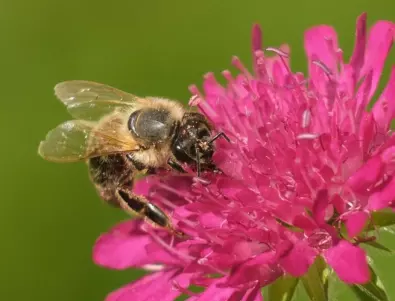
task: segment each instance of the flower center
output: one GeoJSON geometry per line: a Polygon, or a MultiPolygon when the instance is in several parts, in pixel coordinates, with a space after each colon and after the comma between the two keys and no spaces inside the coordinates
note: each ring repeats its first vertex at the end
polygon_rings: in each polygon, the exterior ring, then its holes
{"type": "Polygon", "coordinates": [[[333,244],[333,240],[331,235],[324,229],[317,229],[312,232],[312,233],[307,239],[309,246],[321,250],[325,250],[330,248],[333,244]]]}

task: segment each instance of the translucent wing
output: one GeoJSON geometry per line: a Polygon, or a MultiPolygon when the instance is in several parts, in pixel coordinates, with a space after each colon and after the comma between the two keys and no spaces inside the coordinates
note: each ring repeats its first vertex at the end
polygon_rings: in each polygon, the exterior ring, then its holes
{"type": "Polygon", "coordinates": [[[74,81],[67,81],[57,84],[54,89],[55,90],[55,94],[66,106],[69,112],[74,118],[86,120],[90,121],[94,120],[98,120],[102,117],[112,112],[116,109],[130,109],[137,102],[144,102],[144,99],[107,85],[88,81],[72,80],[74,81]]]}
{"type": "Polygon", "coordinates": [[[122,118],[118,118],[118,116],[114,114],[111,121],[100,123],[77,120],[68,121],[59,125],[48,133],[44,141],[40,142],[38,153],[46,160],[57,162],[74,162],[83,160],[88,158],[116,153],[125,153],[135,151],[139,149],[139,147],[130,134],[122,133],[124,124],[122,118]]]}

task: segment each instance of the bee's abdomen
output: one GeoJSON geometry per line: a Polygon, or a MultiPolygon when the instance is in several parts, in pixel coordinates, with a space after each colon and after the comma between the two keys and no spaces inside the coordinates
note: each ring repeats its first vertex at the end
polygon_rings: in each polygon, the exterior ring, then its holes
{"type": "Polygon", "coordinates": [[[125,156],[120,154],[111,155],[91,158],[88,160],[89,174],[92,181],[96,187],[100,196],[106,201],[116,204],[117,202],[115,195],[116,190],[120,187],[128,187],[131,189],[133,185],[133,173],[134,169],[131,163],[127,160],[125,156]]]}

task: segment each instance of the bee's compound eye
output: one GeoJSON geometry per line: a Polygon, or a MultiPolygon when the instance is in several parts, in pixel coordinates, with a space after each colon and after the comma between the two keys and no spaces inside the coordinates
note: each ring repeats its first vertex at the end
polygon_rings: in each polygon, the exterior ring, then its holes
{"type": "Polygon", "coordinates": [[[200,127],[197,131],[197,138],[200,139],[205,138],[203,137],[208,137],[210,136],[210,132],[207,127],[200,127]]]}
{"type": "Polygon", "coordinates": [[[168,111],[164,110],[154,109],[146,109],[142,110],[136,111],[132,113],[129,119],[129,130],[138,137],[146,140],[150,142],[156,142],[167,139],[169,137],[172,130],[173,123],[172,122],[168,111]]]}

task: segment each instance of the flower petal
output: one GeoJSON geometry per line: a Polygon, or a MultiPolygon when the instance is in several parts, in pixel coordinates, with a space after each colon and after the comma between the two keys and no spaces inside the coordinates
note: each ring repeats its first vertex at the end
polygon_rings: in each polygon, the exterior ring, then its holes
{"type": "Polygon", "coordinates": [[[309,267],[314,261],[317,253],[314,249],[310,247],[306,241],[300,241],[294,245],[290,251],[285,256],[280,259],[280,263],[286,272],[290,274],[295,277],[301,276],[307,272],[309,267]]]}
{"type": "Polygon", "coordinates": [[[367,208],[370,210],[378,210],[382,209],[387,208],[394,199],[395,191],[395,177],[394,177],[379,191],[372,194],[369,199],[367,208]]]}
{"type": "Polygon", "coordinates": [[[363,229],[369,216],[368,212],[362,211],[359,211],[351,213],[345,217],[345,224],[349,237],[354,237],[358,235],[363,229]]]}
{"type": "Polygon", "coordinates": [[[151,176],[149,176],[139,180],[135,183],[133,188],[133,192],[139,195],[142,195],[147,196],[149,193],[150,188],[152,187],[155,182],[157,182],[155,178],[151,176]]]}
{"type": "Polygon", "coordinates": [[[260,287],[258,284],[256,287],[249,290],[245,293],[242,300],[240,301],[263,301],[263,298],[260,287]]]}
{"type": "Polygon", "coordinates": [[[375,91],[377,87],[379,80],[381,76],[384,65],[386,59],[392,46],[395,34],[395,27],[394,23],[387,21],[380,21],[373,25],[369,33],[368,43],[367,43],[365,55],[365,61],[361,76],[366,76],[372,69],[372,83],[368,94],[370,99],[375,91]]]}
{"type": "Polygon", "coordinates": [[[305,215],[306,214],[300,214],[295,217],[292,223],[293,226],[303,229],[305,231],[310,232],[317,228],[317,223],[316,225],[315,220],[310,217],[305,215]]]}
{"type": "Polygon", "coordinates": [[[329,201],[328,196],[328,191],[323,189],[319,191],[318,192],[316,198],[314,201],[313,208],[313,215],[314,219],[318,225],[324,224],[325,222],[326,209],[327,209],[329,201]]]}
{"type": "Polygon", "coordinates": [[[141,221],[132,220],[120,223],[113,228],[107,233],[101,235],[96,242],[93,251],[93,259],[96,264],[115,269],[124,269],[136,266],[141,266],[148,263],[152,263],[145,249],[148,244],[152,241],[149,235],[140,230],[141,221]]]}
{"type": "Polygon", "coordinates": [[[355,43],[353,53],[350,60],[350,64],[352,67],[354,72],[353,77],[354,75],[354,86],[358,79],[359,79],[359,75],[364,63],[365,58],[366,36],[366,24],[367,14],[363,13],[358,17],[357,21],[355,37],[355,43]]]}
{"type": "Polygon", "coordinates": [[[218,284],[224,283],[225,279],[223,278],[219,278],[221,279],[214,280],[210,286],[201,294],[200,295],[191,297],[186,300],[191,301],[212,301],[216,300],[221,301],[229,300],[230,296],[235,292],[235,289],[230,287],[218,287],[218,284]]]}
{"type": "Polygon", "coordinates": [[[253,281],[258,281],[262,285],[266,285],[272,282],[280,276],[282,275],[281,269],[277,266],[276,261],[276,252],[265,252],[244,262],[237,266],[234,266],[228,279],[226,283],[227,285],[234,286],[247,283],[253,281]]]}
{"type": "Polygon", "coordinates": [[[143,232],[140,228],[142,221],[138,220],[130,220],[121,223],[112,228],[109,232],[102,234],[97,240],[93,249],[93,261],[97,264],[108,268],[117,269],[124,269],[132,267],[140,267],[147,264],[154,264],[158,262],[163,263],[177,263],[174,258],[161,248],[156,251],[148,251],[149,247],[154,250],[153,246],[157,245],[147,233],[143,232]]]}
{"type": "Polygon", "coordinates": [[[361,119],[362,115],[366,110],[366,107],[369,103],[372,95],[373,75],[373,71],[372,69],[367,72],[367,73],[362,83],[358,89],[357,90],[355,98],[357,103],[356,106],[355,117],[358,121],[361,119]]]}
{"type": "Polygon", "coordinates": [[[382,94],[373,107],[372,110],[374,118],[378,126],[379,130],[384,132],[388,130],[391,121],[395,116],[395,65],[391,72],[390,78],[382,94]]]}
{"type": "Polygon", "coordinates": [[[105,301],[129,301],[133,300],[146,301],[156,300],[167,301],[173,301],[182,293],[174,287],[173,283],[175,282],[182,287],[188,287],[190,282],[191,274],[177,274],[177,270],[169,270],[148,275],[111,293],[106,297],[105,301]]]}
{"type": "Polygon", "coordinates": [[[384,168],[384,164],[380,157],[377,156],[372,158],[368,161],[351,176],[347,181],[347,183],[353,190],[358,192],[365,191],[372,185],[373,185],[379,180],[382,175],[384,168]]]}
{"type": "Polygon", "coordinates": [[[337,36],[336,32],[333,27],[325,25],[321,25],[312,28],[305,33],[305,47],[307,55],[309,59],[310,65],[314,59],[317,59],[325,65],[332,73],[336,73],[337,63],[337,58],[335,52],[338,48],[337,36]]]}
{"type": "Polygon", "coordinates": [[[221,278],[213,281],[211,285],[202,293],[199,295],[191,297],[186,300],[191,301],[234,301],[238,300],[243,301],[264,301],[260,290],[259,284],[251,288],[246,290],[233,288],[234,287],[224,287],[222,283],[226,282],[226,278],[221,278]]]}
{"type": "Polygon", "coordinates": [[[254,24],[252,28],[252,51],[254,55],[256,51],[262,49],[262,31],[260,26],[258,25],[260,24],[254,24]]]}
{"type": "Polygon", "coordinates": [[[364,250],[346,241],[342,240],[335,246],[329,249],[324,252],[324,256],[327,262],[334,270],[338,275],[341,280],[347,283],[362,284],[368,282],[370,278],[370,273],[366,255],[364,250]]]}

